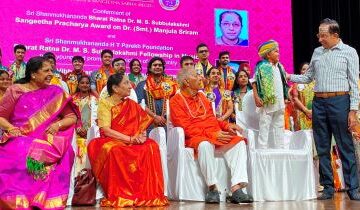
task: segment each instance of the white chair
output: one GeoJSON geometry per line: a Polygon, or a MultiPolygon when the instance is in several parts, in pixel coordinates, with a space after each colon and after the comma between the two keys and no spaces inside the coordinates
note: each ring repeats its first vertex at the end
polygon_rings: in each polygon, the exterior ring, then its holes
{"type": "Polygon", "coordinates": [[[167,196],[168,196],[167,188],[169,176],[168,174],[167,159],[167,154],[166,137],[166,133],[164,128],[162,127],[159,127],[152,129],[149,134],[149,138],[153,139],[154,140],[158,143],[161,157],[162,168],[164,181],[164,195],[167,196]]]}
{"type": "Polygon", "coordinates": [[[246,94],[243,99],[243,111],[242,115],[246,130],[245,135],[248,140],[248,155],[249,193],[253,195],[255,201],[272,201],[295,200],[303,200],[316,198],[315,183],[315,179],[313,166],[312,143],[312,131],[308,130],[295,132],[285,131],[285,140],[286,149],[257,149],[257,143],[259,123],[259,116],[256,112],[256,108],[252,91],[246,94]]]}
{"type": "Polygon", "coordinates": [[[241,128],[245,128],[245,125],[244,118],[245,120],[244,113],[243,111],[239,111],[239,103],[237,102],[234,103],[234,108],[236,115],[236,124],[240,126],[241,128]]]}
{"type": "MultiPolygon", "coordinates": [[[[174,127],[171,122],[170,115],[169,103],[167,103],[167,116],[168,120],[167,129],[168,133],[167,150],[167,160],[169,177],[168,184],[168,195],[169,199],[174,200],[204,201],[208,187],[205,182],[198,163],[194,156],[194,149],[185,147],[185,136],[183,128],[179,127],[174,127]]],[[[219,191],[221,192],[220,197],[220,201],[225,201],[227,192],[229,192],[231,183],[230,182],[230,173],[225,160],[220,154],[216,154],[217,174],[218,183],[217,186],[219,191]]]]}

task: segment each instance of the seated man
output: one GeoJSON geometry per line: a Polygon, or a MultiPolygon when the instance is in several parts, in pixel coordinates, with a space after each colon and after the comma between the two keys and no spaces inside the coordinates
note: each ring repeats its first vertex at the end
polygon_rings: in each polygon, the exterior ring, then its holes
{"type": "Polygon", "coordinates": [[[216,186],[217,182],[216,172],[217,170],[215,162],[215,148],[222,152],[231,172],[231,190],[232,194],[229,199],[233,203],[253,202],[252,196],[245,194],[242,189],[248,184],[247,167],[247,153],[244,138],[236,135],[236,131],[242,131],[242,129],[237,125],[217,120],[213,113],[211,103],[207,99],[204,94],[198,92],[201,87],[201,76],[197,75],[194,68],[181,69],[177,77],[181,91],[170,99],[171,118],[174,126],[178,126],[183,128],[185,133],[185,141],[186,147],[194,148],[195,155],[198,159],[201,171],[209,188],[205,200],[209,203],[220,203],[220,197],[216,186]]]}

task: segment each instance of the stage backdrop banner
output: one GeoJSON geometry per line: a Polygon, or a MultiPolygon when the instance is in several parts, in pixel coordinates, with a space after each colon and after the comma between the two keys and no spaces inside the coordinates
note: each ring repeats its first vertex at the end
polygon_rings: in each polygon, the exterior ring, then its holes
{"type": "Polygon", "coordinates": [[[71,58],[75,55],[82,55],[85,59],[85,70],[90,71],[98,69],[101,63],[100,58],[101,49],[110,49],[114,51],[114,58],[119,57],[125,58],[127,63],[133,58],[138,58],[142,63],[144,73],[146,69],[146,65],[149,59],[154,56],[160,56],[166,60],[166,73],[175,75],[180,66],[179,62],[181,55],[189,55],[196,58],[196,47],[200,42],[209,45],[211,63],[215,64],[218,57],[218,53],[225,50],[231,53],[232,64],[236,70],[238,65],[243,62],[249,62],[253,68],[259,59],[257,52],[259,44],[270,39],[278,41],[280,45],[281,60],[288,72],[293,72],[293,58],[291,4],[291,0],[239,0],[235,1],[213,0],[202,1],[198,0],[46,0],[2,0],[0,4],[1,24],[0,44],[3,65],[9,66],[14,60],[13,46],[17,44],[24,44],[27,48],[26,59],[36,55],[41,55],[48,51],[55,52],[58,70],[66,72],[72,69],[71,58]],[[231,46],[228,40],[238,40],[231,46]]]}

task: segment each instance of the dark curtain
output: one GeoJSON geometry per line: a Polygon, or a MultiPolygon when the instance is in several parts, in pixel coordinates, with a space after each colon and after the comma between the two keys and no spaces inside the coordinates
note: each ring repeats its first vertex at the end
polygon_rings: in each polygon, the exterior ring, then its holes
{"type": "Polygon", "coordinates": [[[323,19],[328,18],[336,20],[340,26],[340,36],[343,42],[355,48],[360,53],[360,0],[292,0],[293,33],[294,53],[294,58],[295,72],[299,74],[299,67],[301,63],[310,61],[314,49],[320,45],[316,37],[318,30],[319,22],[323,19]]]}

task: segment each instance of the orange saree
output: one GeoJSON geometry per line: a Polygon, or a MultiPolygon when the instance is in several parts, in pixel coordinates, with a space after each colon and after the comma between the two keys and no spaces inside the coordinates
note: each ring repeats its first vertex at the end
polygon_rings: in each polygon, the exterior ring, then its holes
{"type": "MultiPolygon", "coordinates": [[[[101,206],[114,207],[159,206],[163,206],[168,204],[168,200],[164,195],[164,184],[161,164],[160,153],[157,143],[151,139],[147,139],[144,144],[134,145],[130,145],[118,140],[107,137],[102,134],[100,137],[91,141],[88,146],[88,153],[92,168],[94,174],[104,191],[106,197],[101,202],[101,206]]],[[[136,103],[131,100],[127,99],[117,105],[112,104],[106,99],[102,99],[99,104],[99,128],[104,127],[107,113],[111,113],[111,124],[108,122],[112,129],[126,135],[133,136],[143,132],[151,124],[153,119],[136,103]]]]}

